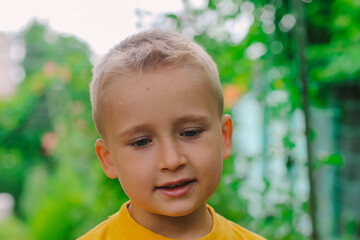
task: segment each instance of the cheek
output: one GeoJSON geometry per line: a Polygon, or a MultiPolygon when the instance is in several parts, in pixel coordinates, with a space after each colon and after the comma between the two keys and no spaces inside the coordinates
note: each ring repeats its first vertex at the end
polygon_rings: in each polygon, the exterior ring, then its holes
{"type": "Polygon", "coordinates": [[[199,178],[202,182],[204,189],[204,195],[205,193],[207,198],[211,196],[216,190],[220,182],[222,175],[223,166],[223,162],[221,158],[221,154],[218,153],[214,151],[208,151],[214,153],[212,154],[207,154],[205,159],[203,163],[200,165],[198,165],[199,172],[199,178]]]}
{"type": "Polygon", "coordinates": [[[135,173],[131,174],[130,172],[126,173],[125,173],[118,178],[121,186],[124,191],[129,198],[132,199],[142,198],[144,193],[146,193],[142,190],[145,189],[146,184],[149,184],[149,181],[144,181],[144,175],[139,175],[135,173]]]}
{"type": "Polygon", "coordinates": [[[211,175],[214,180],[215,181],[219,181],[220,177],[221,178],[223,162],[222,157],[222,147],[221,142],[218,137],[215,137],[209,140],[203,143],[205,144],[200,148],[202,152],[199,152],[199,157],[196,161],[198,165],[197,167],[203,171],[203,173],[210,176],[211,175]]]}
{"type": "Polygon", "coordinates": [[[212,134],[214,135],[205,143],[207,145],[203,148],[207,150],[208,158],[216,162],[222,162],[222,137],[221,132],[217,131],[217,132],[212,134]]]}
{"type": "Polygon", "coordinates": [[[148,187],[152,189],[154,182],[154,177],[152,173],[153,171],[151,166],[145,162],[139,161],[139,159],[128,159],[128,161],[120,164],[118,164],[118,178],[121,185],[124,190],[128,196],[132,194],[132,192],[136,192],[137,189],[143,189],[148,187]]]}
{"type": "Polygon", "coordinates": [[[223,168],[222,151],[222,144],[221,135],[218,134],[214,139],[214,140],[211,145],[212,146],[208,146],[208,149],[212,149],[209,152],[208,158],[211,162],[211,164],[208,164],[209,168],[208,171],[213,173],[213,177],[215,182],[219,182],[221,178],[223,168]]]}

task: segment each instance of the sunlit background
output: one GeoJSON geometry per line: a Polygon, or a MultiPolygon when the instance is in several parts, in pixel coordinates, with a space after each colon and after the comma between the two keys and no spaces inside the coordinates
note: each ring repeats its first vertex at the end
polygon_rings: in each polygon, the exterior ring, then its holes
{"type": "Polygon", "coordinates": [[[97,136],[92,121],[88,90],[92,65],[104,53],[131,33],[151,27],[178,30],[203,45],[217,63],[224,92],[226,112],[232,114],[234,121],[234,141],[232,157],[224,162],[224,172],[221,184],[209,202],[219,213],[270,240],[334,239],[349,240],[360,239],[360,4],[358,0],[313,1],[309,0],[275,0],[266,2],[258,0],[216,0],[110,1],[49,1],[41,0],[25,1],[13,0],[1,4],[0,11],[0,240],[76,239],[113,213],[128,199],[116,181],[105,178],[92,147],[97,136]]]}

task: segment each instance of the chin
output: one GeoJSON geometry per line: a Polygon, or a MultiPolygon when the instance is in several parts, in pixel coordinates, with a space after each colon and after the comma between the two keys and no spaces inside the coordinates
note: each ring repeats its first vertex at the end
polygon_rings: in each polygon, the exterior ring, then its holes
{"type": "Polygon", "coordinates": [[[202,204],[199,206],[191,204],[174,204],[171,206],[166,207],[160,212],[163,212],[159,214],[170,217],[183,217],[191,214],[201,207],[202,205],[202,204]]]}

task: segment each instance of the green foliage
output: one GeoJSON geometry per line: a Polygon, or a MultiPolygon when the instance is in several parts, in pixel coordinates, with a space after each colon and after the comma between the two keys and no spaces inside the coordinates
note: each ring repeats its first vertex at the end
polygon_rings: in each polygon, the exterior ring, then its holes
{"type": "Polygon", "coordinates": [[[325,166],[333,166],[338,168],[342,167],[343,163],[343,159],[339,153],[333,153],[335,154],[331,154],[320,159],[316,159],[318,160],[314,163],[314,168],[317,169],[319,169],[325,166]]]}
{"type": "Polygon", "coordinates": [[[359,33],[360,25],[360,13],[359,15],[360,7],[358,1],[348,0],[333,0],[325,4],[320,1],[313,1],[306,9],[310,45],[307,51],[307,55],[309,60],[309,77],[313,80],[311,96],[315,105],[319,107],[326,107],[327,103],[331,101],[332,96],[326,91],[327,87],[345,81],[349,82],[358,81],[360,65],[360,31],[359,33]]]}
{"type": "Polygon", "coordinates": [[[26,227],[24,223],[22,222],[17,218],[13,216],[11,216],[4,220],[0,220],[0,239],[5,240],[9,240],[13,239],[20,240],[25,240],[27,239],[26,234],[26,227]]]}

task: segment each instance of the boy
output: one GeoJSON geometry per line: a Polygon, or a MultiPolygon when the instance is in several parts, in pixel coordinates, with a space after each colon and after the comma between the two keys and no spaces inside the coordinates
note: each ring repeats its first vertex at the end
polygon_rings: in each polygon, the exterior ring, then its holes
{"type": "Polygon", "coordinates": [[[105,174],[110,178],[118,178],[121,185],[130,200],[121,207],[119,211],[79,239],[142,239],[146,240],[157,239],[242,239],[254,240],[263,238],[227,220],[216,213],[206,202],[215,191],[220,181],[222,173],[222,161],[230,156],[232,140],[232,118],[228,115],[223,115],[223,98],[217,68],[210,56],[199,45],[179,34],[160,30],[149,30],[130,36],[112,49],[93,70],[93,79],[90,89],[94,123],[101,137],[96,141],[95,150],[105,174]]]}

